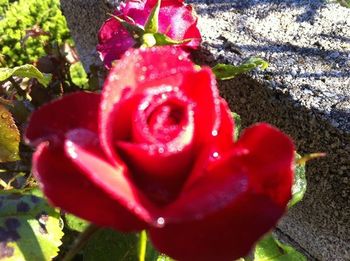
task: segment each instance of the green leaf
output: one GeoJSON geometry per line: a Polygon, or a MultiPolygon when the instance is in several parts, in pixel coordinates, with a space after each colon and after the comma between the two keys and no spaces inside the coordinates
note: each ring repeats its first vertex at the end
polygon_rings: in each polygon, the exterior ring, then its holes
{"type": "Polygon", "coordinates": [[[237,141],[241,131],[241,119],[240,115],[234,112],[232,112],[232,116],[234,120],[234,141],[237,141]]]}
{"type": "Polygon", "coordinates": [[[110,16],[114,18],[123,25],[123,26],[129,33],[135,37],[135,34],[137,37],[141,37],[145,32],[143,29],[136,25],[132,24],[121,18],[112,14],[109,14],[110,16]]]}
{"type": "MultiPolygon", "coordinates": [[[[307,188],[307,184],[305,172],[305,164],[297,164],[296,162],[295,167],[295,171],[294,180],[292,188],[292,199],[288,202],[288,207],[292,207],[293,206],[300,201],[301,201],[305,193],[307,188]]],[[[296,161],[302,157],[298,154],[296,154],[296,161]]]]}
{"type": "Polygon", "coordinates": [[[154,35],[154,34],[149,33],[145,33],[142,37],[142,46],[145,47],[151,47],[156,45],[157,43],[156,39],[154,35]]]}
{"type": "Polygon", "coordinates": [[[27,64],[25,65],[24,65],[12,68],[0,68],[0,82],[5,80],[12,76],[25,77],[32,78],[36,78],[40,84],[44,85],[46,87],[50,83],[51,79],[51,74],[44,74],[40,72],[37,68],[32,65],[28,64],[27,64]]]}
{"type": "Polygon", "coordinates": [[[64,215],[65,223],[67,228],[71,230],[81,232],[85,230],[89,225],[89,222],[82,219],[72,214],[68,214],[68,213],[64,215]]]}
{"type": "Polygon", "coordinates": [[[19,160],[19,151],[20,135],[11,113],[2,105],[0,105],[0,162],[4,162],[15,161],[19,160]]]}
{"type": "Polygon", "coordinates": [[[216,76],[217,79],[222,80],[228,80],[233,78],[239,74],[251,71],[255,68],[259,67],[263,70],[267,68],[269,64],[264,60],[260,58],[255,57],[251,57],[246,61],[242,64],[238,66],[236,66],[225,64],[218,64],[212,68],[213,71],[216,76]]]}
{"type": "Polygon", "coordinates": [[[61,244],[61,239],[63,235],[61,222],[59,212],[50,206],[42,196],[40,190],[36,189],[29,191],[9,190],[0,192],[0,204],[1,208],[0,217],[0,256],[1,260],[8,261],[34,260],[39,261],[50,260],[57,255],[61,244]]]}
{"type": "Polygon", "coordinates": [[[151,11],[151,12],[145,24],[144,28],[146,33],[157,33],[158,31],[159,12],[160,10],[161,0],[157,0],[157,2],[156,4],[151,11]]]}
{"type": "Polygon", "coordinates": [[[109,229],[101,229],[93,235],[84,248],[83,253],[84,261],[96,261],[94,260],[103,261],[118,260],[129,261],[133,261],[138,260],[138,235],[133,233],[125,234],[109,229]]]}
{"type": "Polygon", "coordinates": [[[170,45],[174,45],[186,43],[191,41],[191,39],[177,40],[172,39],[164,34],[160,33],[154,33],[153,35],[156,40],[156,44],[157,46],[170,45]]]}
{"type": "Polygon", "coordinates": [[[73,83],[78,86],[83,88],[86,89],[88,88],[88,77],[81,63],[82,62],[77,62],[73,64],[72,64],[69,69],[70,75],[73,83]]]}
{"type": "Polygon", "coordinates": [[[290,246],[283,244],[276,239],[270,234],[265,236],[262,240],[260,240],[256,246],[254,254],[254,261],[307,261],[306,257],[300,253],[290,246]]]}

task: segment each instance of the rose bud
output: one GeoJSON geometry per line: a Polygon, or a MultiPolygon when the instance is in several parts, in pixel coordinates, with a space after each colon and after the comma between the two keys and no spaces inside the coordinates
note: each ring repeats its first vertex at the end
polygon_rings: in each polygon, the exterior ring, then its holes
{"type": "Polygon", "coordinates": [[[160,45],[175,45],[181,47],[186,50],[197,48],[201,41],[201,36],[197,26],[197,18],[191,6],[184,3],[184,0],[165,0],[161,1],[153,0],[129,0],[124,3],[122,3],[116,11],[114,16],[105,21],[99,32],[97,49],[106,67],[110,68],[113,61],[119,59],[128,49],[132,47],[160,45]]]}
{"type": "Polygon", "coordinates": [[[181,49],[167,46],[133,50],[127,52],[110,72],[101,94],[82,92],[71,94],[43,106],[33,113],[26,131],[26,140],[37,147],[33,157],[33,172],[48,199],[55,205],[95,224],[126,232],[146,229],[155,247],[160,251],[177,260],[233,260],[246,255],[260,238],[274,227],[286,210],[286,206],[291,196],[294,161],[294,147],[291,139],[277,129],[265,123],[257,124],[245,130],[236,143],[233,139],[233,119],[226,103],[219,95],[214,76],[209,68],[195,66],[181,49]]]}

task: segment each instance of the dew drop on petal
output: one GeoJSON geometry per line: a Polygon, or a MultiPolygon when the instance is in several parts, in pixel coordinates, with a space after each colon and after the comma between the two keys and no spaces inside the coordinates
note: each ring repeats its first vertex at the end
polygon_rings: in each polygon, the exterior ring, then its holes
{"type": "Polygon", "coordinates": [[[139,78],[139,81],[144,81],[145,80],[145,76],[143,75],[142,74],[139,78]]]}
{"type": "Polygon", "coordinates": [[[146,101],[146,102],[141,103],[140,107],[139,105],[139,110],[143,111],[147,109],[149,106],[150,105],[149,102],[146,101]]]}
{"type": "Polygon", "coordinates": [[[156,226],[159,228],[161,228],[165,226],[165,219],[163,217],[159,217],[156,222],[156,226]]]}
{"type": "Polygon", "coordinates": [[[70,141],[68,141],[67,144],[67,148],[68,148],[67,150],[70,156],[74,159],[76,159],[78,156],[73,146],[73,143],[70,141]]]}
{"type": "Polygon", "coordinates": [[[114,81],[115,81],[119,80],[119,75],[117,74],[115,74],[111,76],[111,80],[114,81]]]}
{"type": "Polygon", "coordinates": [[[164,149],[165,148],[162,147],[158,148],[158,153],[162,154],[163,152],[164,154],[164,149]]]}
{"type": "Polygon", "coordinates": [[[212,136],[216,137],[218,135],[218,131],[217,130],[213,130],[212,132],[212,136]]]}
{"type": "Polygon", "coordinates": [[[212,155],[213,158],[218,158],[219,157],[219,153],[218,152],[214,152],[212,155]]]}

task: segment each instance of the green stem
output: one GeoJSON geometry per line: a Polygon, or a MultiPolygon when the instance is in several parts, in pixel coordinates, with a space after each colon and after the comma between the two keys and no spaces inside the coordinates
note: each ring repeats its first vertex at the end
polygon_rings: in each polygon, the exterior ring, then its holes
{"type": "Polygon", "coordinates": [[[25,98],[26,92],[23,90],[22,90],[20,86],[15,80],[12,76],[11,76],[7,79],[11,82],[13,86],[16,90],[19,95],[25,98]]]}
{"type": "Polygon", "coordinates": [[[139,245],[139,261],[145,261],[146,254],[147,242],[147,235],[145,230],[143,230],[143,232],[142,230],[140,234],[139,245]]]}
{"type": "Polygon", "coordinates": [[[88,242],[92,235],[96,233],[99,229],[100,228],[93,225],[89,225],[79,236],[74,243],[72,247],[64,257],[62,260],[63,261],[69,261],[73,260],[74,256],[78,253],[80,252],[80,251],[85,245],[88,242]]]}

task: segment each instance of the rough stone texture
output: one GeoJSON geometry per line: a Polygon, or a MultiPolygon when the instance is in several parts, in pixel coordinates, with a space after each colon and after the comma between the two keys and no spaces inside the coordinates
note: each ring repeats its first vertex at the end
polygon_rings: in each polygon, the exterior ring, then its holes
{"type": "MultiPolygon", "coordinates": [[[[328,153],[328,157],[311,162],[307,167],[308,190],[304,200],[290,211],[287,217],[282,220],[276,233],[307,254],[310,260],[350,260],[350,69],[350,10],[333,3],[317,0],[252,0],[248,1],[234,0],[192,0],[200,17],[199,24],[204,40],[203,49],[194,56],[200,62],[214,64],[219,61],[236,64],[251,56],[260,56],[270,62],[270,67],[264,72],[258,71],[238,77],[233,80],[220,83],[221,94],[229,101],[231,108],[241,114],[244,126],[260,121],[267,121],[281,128],[295,139],[299,152],[306,153],[322,151],[328,153]]],[[[96,42],[96,33],[105,18],[104,11],[110,7],[103,1],[91,0],[61,0],[63,10],[66,16],[86,68],[97,61],[92,59],[96,42]]]]}
{"type": "Polygon", "coordinates": [[[308,190],[304,200],[289,212],[288,216],[281,221],[277,233],[284,239],[292,243],[308,255],[309,259],[328,260],[350,260],[350,68],[350,10],[333,3],[325,3],[321,1],[280,1],[276,0],[238,1],[194,1],[200,18],[200,29],[204,36],[204,50],[198,54],[200,59],[213,64],[217,61],[237,63],[251,56],[259,56],[269,61],[270,67],[264,72],[256,72],[220,84],[221,93],[229,102],[232,109],[240,114],[245,126],[258,121],[269,122],[281,128],[295,139],[299,152],[306,153],[322,151],[328,153],[327,157],[310,163],[307,168],[308,182],[308,190]]]}
{"type": "Polygon", "coordinates": [[[97,38],[97,34],[100,27],[107,18],[109,13],[111,13],[112,7],[118,1],[108,0],[60,0],[61,5],[61,9],[66,18],[69,27],[81,60],[86,71],[90,72],[94,66],[101,66],[101,61],[96,51],[97,38]]]}

